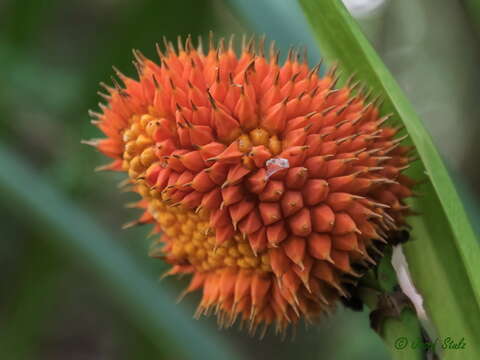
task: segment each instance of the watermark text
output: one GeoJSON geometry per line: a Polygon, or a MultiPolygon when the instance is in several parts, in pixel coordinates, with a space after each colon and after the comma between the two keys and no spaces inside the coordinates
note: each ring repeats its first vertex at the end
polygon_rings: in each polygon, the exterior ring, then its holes
{"type": "Polygon", "coordinates": [[[467,343],[464,337],[458,338],[451,337],[437,338],[433,340],[427,340],[420,338],[399,337],[394,341],[394,346],[396,350],[418,349],[431,350],[436,351],[441,349],[445,351],[454,350],[463,350],[467,347],[467,343]]]}

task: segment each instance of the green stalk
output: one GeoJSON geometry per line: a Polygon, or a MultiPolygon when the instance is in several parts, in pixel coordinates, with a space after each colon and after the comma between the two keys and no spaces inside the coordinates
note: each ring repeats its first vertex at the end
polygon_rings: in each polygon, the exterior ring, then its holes
{"type": "MultiPolygon", "coordinates": [[[[399,314],[383,318],[380,324],[372,324],[380,327],[378,330],[383,341],[392,352],[392,358],[396,359],[421,360],[425,358],[425,349],[416,346],[412,346],[412,341],[421,341],[422,337],[422,328],[420,323],[413,308],[408,306],[402,307],[399,306],[399,314]]],[[[393,295],[395,291],[398,287],[398,283],[394,268],[391,263],[391,252],[387,252],[380,262],[377,268],[366,274],[361,280],[359,284],[359,295],[362,301],[373,311],[385,311],[388,309],[382,309],[379,295],[393,295]]]]}

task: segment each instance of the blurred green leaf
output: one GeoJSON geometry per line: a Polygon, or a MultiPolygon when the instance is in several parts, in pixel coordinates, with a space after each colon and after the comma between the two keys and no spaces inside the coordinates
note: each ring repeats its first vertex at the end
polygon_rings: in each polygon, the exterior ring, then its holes
{"type": "Polygon", "coordinates": [[[41,1],[31,0],[16,0],[12,1],[7,1],[6,4],[2,4],[3,10],[8,16],[2,16],[2,26],[3,30],[1,36],[12,41],[18,47],[29,45],[36,40],[42,35],[42,31],[38,31],[42,25],[48,22],[55,13],[55,6],[60,2],[57,0],[45,0],[41,1]]]}
{"type": "Polygon", "coordinates": [[[320,57],[315,45],[315,38],[310,34],[308,24],[304,21],[302,11],[297,2],[293,1],[263,0],[261,1],[253,0],[226,0],[239,14],[244,15],[249,23],[251,23],[258,34],[264,34],[267,39],[275,40],[276,44],[285,56],[291,46],[305,46],[308,50],[308,59],[309,63],[317,63],[320,57]],[[264,14],[269,14],[268,18],[264,14]]]}
{"type": "Polygon", "coordinates": [[[463,3],[467,11],[468,16],[470,17],[473,24],[479,36],[480,34],[480,0],[460,0],[461,3],[463,3]]]}
{"type": "Polygon", "coordinates": [[[463,358],[480,358],[480,279],[477,274],[480,260],[479,249],[474,233],[454,186],[438,153],[423,125],[397,84],[340,1],[336,0],[299,0],[319,42],[323,54],[331,61],[340,61],[340,67],[348,74],[356,73],[358,79],[363,81],[385,98],[382,108],[383,113],[392,112],[404,125],[422,161],[413,165],[410,174],[417,179],[428,177],[429,181],[418,188],[422,196],[411,200],[410,205],[422,215],[411,217],[409,222],[413,227],[411,235],[413,240],[404,246],[409,265],[415,284],[424,298],[425,307],[441,338],[451,337],[459,341],[463,336],[468,345],[464,351],[445,351],[444,355],[446,359],[463,358]]]}
{"type": "Polygon", "coordinates": [[[219,335],[202,324],[191,319],[189,315],[185,314],[180,305],[175,305],[175,299],[156,282],[146,276],[142,265],[129,256],[120,246],[83,211],[65,198],[47,183],[30,168],[24,164],[22,160],[0,143],[0,196],[11,205],[25,212],[25,218],[52,229],[56,234],[51,240],[62,239],[54,245],[64,247],[76,261],[87,262],[96,278],[101,279],[112,292],[113,299],[123,305],[130,320],[137,325],[154,344],[171,345],[169,353],[182,358],[196,359],[240,359],[241,357],[222,340],[219,335]]]}
{"type": "Polygon", "coordinates": [[[16,285],[12,292],[13,296],[9,299],[8,312],[5,323],[9,324],[0,331],[0,353],[3,358],[14,360],[30,359],[34,357],[42,335],[42,329],[57,305],[57,295],[60,289],[60,275],[56,268],[59,264],[56,253],[49,247],[43,239],[34,236],[30,246],[26,249],[26,255],[22,262],[20,274],[16,279],[16,285]]]}

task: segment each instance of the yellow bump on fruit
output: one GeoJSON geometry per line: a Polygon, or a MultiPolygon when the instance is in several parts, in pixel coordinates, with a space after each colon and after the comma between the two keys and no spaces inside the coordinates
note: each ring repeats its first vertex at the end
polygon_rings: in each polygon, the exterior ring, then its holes
{"type": "Polygon", "coordinates": [[[239,150],[240,151],[244,153],[249,152],[252,146],[252,143],[248,135],[244,134],[238,138],[238,142],[239,150]]]}
{"type": "Polygon", "coordinates": [[[149,114],[145,114],[140,117],[140,123],[144,129],[145,127],[146,129],[147,124],[152,121],[153,117],[149,114]]]}
{"type": "Polygon", "coordinates": [[[258,266],[260,263],[260,261],[258,257],[247,257],[246,260],[249,266],[252,267],[258,267],[258,266]]]}
{"type": "MultiPolygon", "coordinates": [[[[226,267],[238,267],[244,269],[255,269],[262,272],[266,271],[270,268],[268,264],[261,263],[260,259],[254,256],[249,243],[239,232],[235,234],[221,245],[217,245],[213,228],[208,235],[205,230],[209,227],[209,211],[203,210],[198,213],[178,207],[172,207],[157,199],[150,199],[149,211],[158,223],[172,245],[168,251],[180,262],[193,265],[199,271],[212,271],[226,267]]],[[[143,193],[148,188],[141,184],[139,188],[143,193]]]]}
{"type": "Polygon", "coordinates": [[[140,158],[141,161],[145,168],[149,167],[157,158],[155,155],[155,152],[153,148],[152,147],[148,147],[141,153],[140,158]]]}
{"type": "Polygon", "coordinates": [[[249,244],[247,243],[241,243],[238,245],[238,249],[240,253],[246,256],[250,256],[254,254],[253,253],[249,244]]]}
{"type": "Polygon", "coordinates": [[[137,149],[137,145],[135,140],[130,140],[132,141],[128,141],[125,145],[125,153],[129,155],[132,155],[136,153],[137,149]]]}
{"type": "Polygon", "coordinates": [[[138,136],[135,142],[140,149],[144,149],[144,148],[153,144],[153,140],[150,138],[145,136],[145,135],[142,134],[138,136]]]}
{"type": "Polygon", "coordinates": [[[136,137],[141,133],[141,129],[138,120],[138,115],[137,117],[136,115],[132,117],[132,122],[133,122],[130,128],[132,138],[136,137]]]}
{"type": "Polygon", "coordinates": [[[236,262],[234,258],[230,257],[225,257],[224,260],[224,264],[227,266],[231,267],[236,265],[236,262]]]}
{"type": "Polygon", "coordinates": [[[238,258],[240,255],[240,253],[236,247],[232,247],[228,249],[228,253],[231,257],[236,258],[238,258]]]}
{"type": "Polygon", "coordinates": [[[254,146],[263,145],[267,146],[269,139],[269,134],[265,129],[257,128],[250,132],[250,138],[254,146]]]}
{"type": "Polygon", "coordinates": [[[207,254],[205,250],[201,248],[202,249],[198,249],[195,255],[196,255],[197,258],[202,260],[206,258],[207,254]]]}
{"type": "Polygon", "coordinates": [[[148,197],[150,194],[148,187],[142,184],[137,187],[137,190],[142,197],[148,197]]]}
{"type": "Polygon", "coordinates": [[[273,135],[269,140],[268,148],[269,148],[273,155],[278,155],[281,151],[282,150],[282,146],[281,142],[276,135],[273,135]]]}

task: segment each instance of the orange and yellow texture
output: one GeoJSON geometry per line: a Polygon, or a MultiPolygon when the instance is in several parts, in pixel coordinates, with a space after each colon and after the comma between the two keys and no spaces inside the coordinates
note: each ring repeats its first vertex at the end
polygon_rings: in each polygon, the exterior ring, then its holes
{"type": "Polygon", "coordinates": [[[168,274],[192,274],[191,282],[184,294],[197,290],[203,293],[196,315],[215,313],[222,326],[230,326],[238,319],[254,332],[259,325],[275,325],[278,332],[301,319],[310,320],[333,309],[339,297],[347,297],[346,284],[354,284],[364,269],[376,263],[368,253],[380,252],[374,244],[387,242],[388,233],[404,225],[404,218],[410,211],[402,200],[411,195],[412,180],[401,173],[409,164],[409,147],[401,145],[401,138],[395,138],[398,129],[387,125],[388,116],[381,117],[376,100],[369,101],[364,88],[350,82],[338,88],[335,70],[319,77],[319,65],[311,69],[293,49],[283,64],[279,64],[279,55],[273,44],[265,56],[263,38],[256,47],[253,40],[243,44],[241,55],[235,53],[232,39],[226,44],[223,38],[216,45],[211,38],[208,50],[193,46],[190,36],[183,45],[180,40],[177,49],[166,41],[164,53],[158,49],[160,62],[154,62],[135,52],[138,81],[116,72],[123,85],[104,86],[109,93],[103,95],[107,102],[94,122],[107,137],[89,142],[114,161],[104,169],[127,172],[132,187],[142,198],[137,206],[146,209],[138,223],[154,222],[156,231],[163,233],[156,241],[151,254],[173,265],[168,274]]]}

